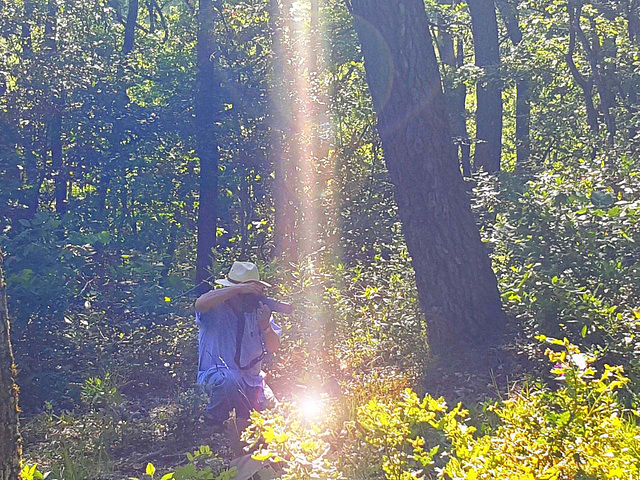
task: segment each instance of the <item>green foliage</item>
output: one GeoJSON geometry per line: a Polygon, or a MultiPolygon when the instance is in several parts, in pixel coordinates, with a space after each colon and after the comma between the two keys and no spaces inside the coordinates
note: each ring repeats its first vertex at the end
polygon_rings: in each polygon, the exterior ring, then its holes
{"type": "MultiPolygon", "coordinates": [[[[212,470],[211,466],[200,467],[206,460],[212,458],[212,453],[209,447],[204,445],[192,453],[186,453],[189,463],[161,476],[156,476],[156,467],[151,463],[147,463],[145,470],[146,475],[151,479],[160,478],[160,480],[231,480],[236,477],[236,472],[235,468],[219,471],[221,469],[212,470]]],[[[82,480],[92,478],[98,478],[101,472],[99,464],[94,466],[95,470],[78,472],[66,457],[62,466],[56,465],[53,470],[44,474],[37,469],[37,465],[24,465],[22,472],[22,480],[82,480]]],[[[130,478],[130,480],[139,480],[136,478],[130,478]]]]}
{"type": "MultiPolygon", "coordinates": [[[[268,370],[274,386],[299,406],[283,405],[273,413],[256,416],[248,437],[258,449],[257,457],[284,464],[285,478],[519,478],[630,478],[637,475],[637,429],[613,394],[623,373],[614,367],[590,378],[594,357],[568,346],[552,376],[559,389],[531,384],[491,408],[490,421],[435,399],[404,391],[417,385],[430,362],[426,330],[382,152],[361,55],[350,14],[342,0],[321,0],[319,24],[312,33],[308,2],[296,2],[281,22],[290,79],[273,70],[271,0],[217,1],[213,60],[223,109],[216,114],[215,135],[220,147],[216,275],[239,256],[270,266],[277,296],[294,302],[296,314],[282,320],[286,334],[280,355],[268,370]],[[287,184],[300,256],[291,263],[273,263],[275,164],[284,158],[291,162],[287,184]],[[323,398],[324,418],[306,419],[298,409],[309,395],[323,398]]],[[[134,50],[122,56],[125,1],[6,0],[0,20],[0,243],[4,251],[14,344],[19,372],[27,456],[65,480],[121,475],[129,453],[147,454],[156,443],[200,445],[202,400],[193,387],[197,345],[190,292],[193,279],[198,208],[199,169],[193,121],[196,78],[197,2],[140,2],[134,50]],[[62,166],[53,164],[54,123],[61,117],[62,166]],[[67,213],[55,212],[55,192],[61,176],[67,188],[67,213]]],[[[595,71],[582,44],[573,53],[577,68],[590,82],[598,72],[614,98],[615,146],[608,145],[603,93],[590,84],[599,130],[593,132],[587,121],[585,94],[568,67],[569,23],[566,0],[533,0],[497,2],[515,8],[523,35],[521,43],[501,42],[501,67],[489,70],[471,65],[473,45],[467,4],[429,0],[425,3],[435,36],[450,33],[466,51],[462,66],[441,65],[446,88],[467,87],[466,125],[473,138],[476,82],[499,80],[505,85],[504,165],[508,171],[496,177],[478,175],[474,197],[484,239],[490,247],[506,309],[524,330],[523,349],[535,352],[529,341],[537,333],[580,338],[585,350],[603,357],[599,363],[622,364],[630,378],[625,395],[637,394],[640,383],[640,255],[638,159],[638,32],[634,33],[632,2],[585,2],[579,24],[597,54],[595,71]],[[532,150],[526,163],[515,165],[516,84],[529,81],[532,150]]],[[[162,476],[148,465],[147,477],[227,479],[233,474],[209,464],[209,450],[198,449],[181,465],[162,476]]],[[[25,479],[44,477],[32,466],[22,472],[25,479]]],[[[503,15],[498,15],[500,36],[508,38],[503,15]]]]}
{"type": "Polygon", "coordinates": [[[37,464],[31,465],[25,464],[21,471],[21,476],[22,480],[44,480],[45,478],[49,478],[49,475],[45,475],[37,469],[37,464]]]}
{"type": "MultiPolygon", "coordinates": [[[[236,477],[236,472],[235,468],[214,472],[210,466],[201,467],[204,461],[212,457],[212,453],[209,446],[203,445],[192,453],[185,454],[189,460],[189,464],[178,467],[173,471],[167,473],[161,476],[160,480],[231,480],[236,477]]],[[[148,463],[145,470],[146,475],[152,479],[156,479],[156,468],[152,463],[148,463]]],[[[138,480],[136,477],[129,480],[138,480]]]]}
{"type": "Polygon", "coordinates": [[[610,361],[624,362],[634,379],[638,373],[637,353],[640,348],[638,313],[640,282],[639,245],[640,239],[640,185],[637,167],[620,161],[615,168],[585,160],[574,162],[555,163],[531,178],[506,173],[497,178],[481,177],[475,192],[476,208],[482,219],[484,238],[491,246],[505,306],[523,325],[531,335],[546,331],[558,336],[583,337],[585,343],[605,352],[610,361]]]}
{"type": "Polygon", "coordinates": [[[355,416],[340,421],[334,414],[340,407],[325,407],[322,418],[313,422],[303,417],[295,405],[283,405],[274,412],[252,415],[252,425],[245,435],[246,439],[260,447],[253,458],[284,463],[285,478],[380,478],[379,473],[389,480],[405,480],[413,478],[472,479],[517,478],[534,480],[544,478],[562,480],[589,478],[634,479],[640,472],[640,428],[632,414],[619,403],[616,392],[628,382],[621,367],[605,365],[599,376],[595,370],[596,357],[582,352],[568,341],[539,337],[557,350],[548,349],[546,355],[554,366],[552,371],[559,385],[554,390],[539,384],[523,386],[508,398],[489,407],[498,424],[481,436],[468,420],[469,412],[459,404],[450,410],[442,398],[436,399],[427,394],[422,400],[409,388],[397,396],[383,395],[371,390],[371,399],[358,407],[355,416]]]}
{"type": "Polygon", "coordinates": [[[83,402],[90,407],[95,408],[103,408],[109,406],[118,406],[121,402],[121,396],[113,382],[110,373],[106,373],[104,378],[96,377],[92,377],[87,379],[82,386],[80,396],[83,402]]]}

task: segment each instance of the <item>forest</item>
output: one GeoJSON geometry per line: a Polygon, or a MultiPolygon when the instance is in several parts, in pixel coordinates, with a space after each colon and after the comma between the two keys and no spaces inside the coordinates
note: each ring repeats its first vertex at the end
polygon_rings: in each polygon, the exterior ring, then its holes
{"type": "Polygon", "coordinates": [[[636,480],[640,478],[640,0],[0,0],[0,480],[411,480],[636,480]]]}

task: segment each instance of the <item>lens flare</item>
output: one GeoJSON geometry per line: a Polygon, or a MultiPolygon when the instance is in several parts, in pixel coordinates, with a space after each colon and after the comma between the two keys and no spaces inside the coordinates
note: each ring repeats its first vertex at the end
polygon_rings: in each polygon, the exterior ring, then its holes
{"type": "Polygon", "coordinates": [[[323,405],[321,399],[312,397],[308,397],[300,401],[299,406],[300,412],[302,416],[306,419],[311,420],[318,418],[322,414],[323,410],[323,405]]]}

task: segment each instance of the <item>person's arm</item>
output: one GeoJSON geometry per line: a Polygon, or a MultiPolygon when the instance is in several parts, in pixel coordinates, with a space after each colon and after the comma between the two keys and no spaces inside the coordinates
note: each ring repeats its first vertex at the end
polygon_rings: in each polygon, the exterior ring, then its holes
{"type": "Polygon", "coordinates": [[[195,310],[200,313],[204,313],[223,303],[233,297],[240,294],[248,294],[261,295],[264,289],[263,285],[257,282],[249,282],[246,283],[230,286],[219,289],[212,290],[200,296],[195,303],[195,310]]]}
{"type": "Polygon", "coordinates": [[[262,332],[265,342],[265,346],[268,352],[274,353],[280,348],[280,339],[277,333],[273,329],[271,325],[271,309],[265,304],[259,301],[259,306],[257,310],[257,317],[258,325],[262,332]]]}

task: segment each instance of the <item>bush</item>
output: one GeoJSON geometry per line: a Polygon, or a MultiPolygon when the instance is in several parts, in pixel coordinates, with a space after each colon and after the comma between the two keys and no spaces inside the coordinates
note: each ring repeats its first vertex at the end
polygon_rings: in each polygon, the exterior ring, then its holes
{"type": "Polygon", "coordinates": [[[274,412],[253,413],[252,425],[244,437],[259,449],[253,458],[284,463],[284,479],[331,478],[386,478],[390,480],[407,480],[412,478],[451,479],[622,479],[633,480],[640,475],[640,428],[631,414],[618,401],[616,391],[628,383],[621,367],[605,366],[599,377],[594,367],[596,357],[582,352],[568,341],[539,337],[551,347],[560,347],[559,352],[548,348],[546,354],[553,365],[552,372],[558,383],[556,390],[537,384],[525,386],[510,397],[489,407],[497,420],[495,428],[485,425],[486,433],[479,435],[461,404],[449,409],[442,398],[436,399],[428,395],[421,399],[410,388],[395,396],[370,392],[373,398],[358,407],[354,417],[340,419],[341,402],[333,402],[317,420],[306,419],[297,405],[284,405],[274,412]]]}
{"type": "Polygon", "coordinates": [[[493,250],[492,255],[506,309],[519,320],[529,337],[545,332],[558,337],[583,338],[584,346],[605,352],[608,362],[627,365],[634,385],[639,385],[640,319],[640,174],[632,164],[602,163],[580,159],[550,165],[530,176],[503,172],[499,176],[479,175],[475,192],[475,209],[481,220],[483,237],[493,250]]]}

